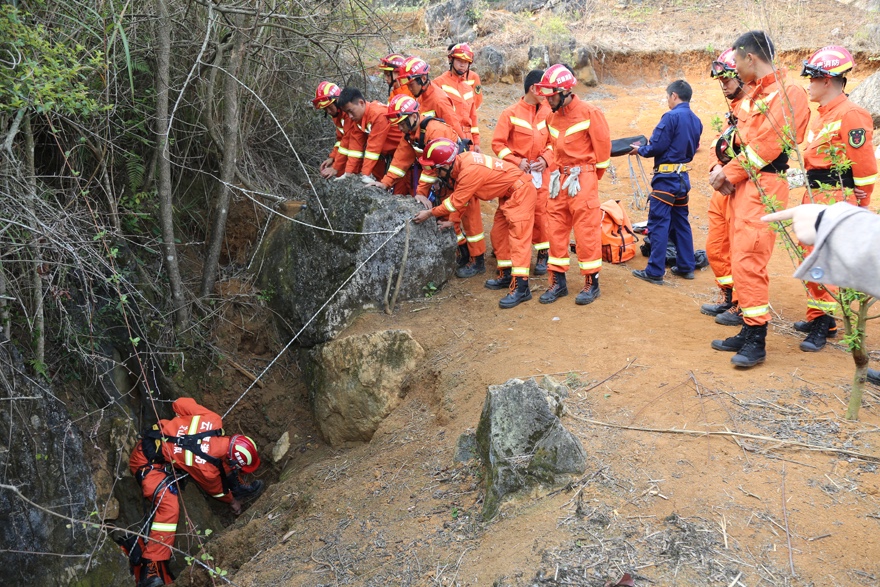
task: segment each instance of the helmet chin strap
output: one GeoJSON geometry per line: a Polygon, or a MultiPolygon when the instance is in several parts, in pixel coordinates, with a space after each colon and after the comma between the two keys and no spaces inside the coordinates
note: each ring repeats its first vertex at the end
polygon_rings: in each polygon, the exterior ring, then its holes
{"type": "Polygon", "coordinates": [[[571,94],[570,92],[560,92],[558,95],[560,96],[560,100],[557,106],[551,106],[552,111],[555,112],[559,111],[564,106],[566,101],[571,94]]]}

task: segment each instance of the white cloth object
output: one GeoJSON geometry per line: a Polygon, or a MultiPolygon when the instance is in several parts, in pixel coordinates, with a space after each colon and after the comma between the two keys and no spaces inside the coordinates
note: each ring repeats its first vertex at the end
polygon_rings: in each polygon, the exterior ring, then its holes
{"type": "Polygon", "coordinates": [[[533,185],[534,185],[536,189],[541,189],[543,182],[543,172],[532,170],[531,173],[533,185]]]}
{"type": "Polygon", "coordinates": [[[568,177],[562,185],[562,189],[568,189],[569,196],[572,197],[576,196],[580,191],[580,184],[578,178],[581,170],[580,166],[570,167],[570,172],[568,177]]]}
{"type": "Polygon", "coordinates": [[[558,169],[551,172],[550,176],[549,191],[549,195],[550,199],[554,199],[558,196],[560,189],[560,172],[558,169]]]}
{"type": "Polygon", "coordinates": [[[361,181],[365,184],[369,184],[375,181],[375,180],[372,175],[361,175],[361,181]]]}
{"type": "Polygon", "coordinates": [[[342,174],[342,175],[335,178],[334,177],[334,181],[339,181],[344,179],[348,177],[351,174],[345,173],[342,174]]]}

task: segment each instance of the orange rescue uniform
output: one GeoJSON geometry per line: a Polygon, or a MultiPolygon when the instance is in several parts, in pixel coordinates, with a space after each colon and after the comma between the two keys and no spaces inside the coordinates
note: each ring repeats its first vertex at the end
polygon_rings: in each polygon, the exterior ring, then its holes
{"type": "Polygon", "coordinates": [[[610,164],[611,140],[607,121],[599,108],[572,95],[571,102],[548,116],[547,122],[554,159],[554,168],[560,171],[560,185],[568,178],[570,168],[579,166],[581,170],[579,180],[581,189],[575,197],[569,196],[567,189],[561,189],[556,198],[548,200],[548,209],[550,237],[549,271],[566,272],[570,264],[570,234],[573,228],[576,241],[576,251],[581,275],[597,274],[602,267],[601,226],[602,215],[598,190],[598,180],[610,164]]]}
{"type": "Polygon", "coordinates": [[[437,77],[434,81],[450,98],[454,106],[460,124],[464,133],[463,138],[472,140],[475,146],[480,146],[480,137],[476,111],[476,104],[473,98],[473,89],[466,82],[451,69],[437,77]]]}
{"type": "Polygon", "coordinates": [[[758,326],[770,321],[768,264],[775,244],[775,234],[760,218],[766,214],[770,203],[775,210],[787,207],[789,194],[788,183],[771,164],[784,156],[781,133],[784,127],[794,132],[793,142],[802,143],[809,121],[810,114],[806,92],[802,86],[785,84],[786,70],[778,70],[746,86],[751,93],[740,102],[738,129],[741,150],[723,169],[725,177],[735,186],[731,211],[731,259],[732,273],[744,321],[747,325],[758,326]],[[762,191],[768,202],[762,200],[762,191]]]}
{"type": "MultiPolygon", "coordinates": [[[[180,509],[176,485],[165,483],[167,475],[163,464],[150,464],[143,451],[143,446],[140,442],[131,453],[129,466],[132,473],[140,482],[143,497],[152,503],[151,510],[155,511],[143,557],[153,561],[167,561],[170,557],[178,522],[180,509]]],[[[216,466],[170,442],[162,442],[162,458],[178,472],[185,472],[209,495],[224,503],[231,503],[234,498],[232,493],[224,487],[223,479],[233,471],[227,463],[230,436],[214,436],[201,439],[201,450],[207,454],[223,461],[224,470],[222,474],[216,466]]],[[[170,420],[159,420],[162,433],[168,436],[181,436],[222,429],[222,417],[198,404],[191,398],[180,398],[173,402],[172,407],[177,417],[170,420]]]]}
{"type": "Polygon", "coordinates": [[[528,278],[531,258],[530,246],[534,212],[537,194],[530,175],[523,172],[515,165],[487,155],[466,151],[455,158],[450,174],[455,186],[453,193],[431,211],[433,216],[442,217],[473,207],[478,208],[480,200],[500,199],[492,231],[492,237],[499,265],[502,261],[509,260],[513,276],[528,278]]]}
{"type": "Polygon", "coordinates": [[[380,178],[384,176],[386,169],[386,159],[390,159],[400,141],[402,134],[396,125],[391,125],[386,116],[387,106],[377,101],[365,103],[364,114],[360,122],[353,126],[353,131],[347,145],[349,156],[346,168],[346,173],[357,173],[360,166],[360,174],[367,176],[372,175],[380,178]]]}
{"type": "MultiPolygon", "coordinates": [[[[873,145],[873,132],[871,115],[864,109],[851,102],[844,93],[818,109],[818,115],[811,125],[804,154],[805,167],[809,176],[813,171],[828,170],[818,181],[826,185],[836,185],[837,189],[822,189],[814,182],[811,190],[804,193],[802,203],[828,204],[843,201],[863,207],[869,205],[878,173],[877,162],[872,151],[873,145]],[[866,195],[858,200],[853,191],[840,189],[840,178],[830,171],[834,162],[850,161],[852,165],[846,177],[853,176],[851,185],[864,191],[866,195]]],[[[840,308],[832,294],[837,288],[806,281],[807,297],[807,320],[811,321],[820,316],[833,313],[840,308]]],[[[803,245],[808,256],[813,248],[803,245]]]]}
{"type": "Polygon", "coordinates": [[[549,250],[549,220],[547,214],[547,205],[549,198],[549,182],[550,164],[553,160],[546,120],[552,109],[543,101],[534,106],[527,103],[523,98],[516,103],[504,110],[499,117],[492,137],[492,148],[499,158],[519,166],[524,159],[531,163],[542,157],[548,164],[541,176],[541,187],[537,188],[538,200],[536,206],[532,240],[535,250],[549,250]]]}
{"type": "MultiPolygon", "coordinates": [[[[439,119],[420,119],[419,124],[409,133],[403,135],[385,175],[381,180],[382,184],[389,188],[404,180],[408,171],[412,168],[417,156],[423,152],[424,145],[437,138],[446,138],[458,143],[459,138],[451,126],[439,119]],[[424,137],[422,137],[421,123],[425,123],[424,137]]],[[[422,169],[415,194],[428,197],[432,184],[437,181],[432,171],[422,169]]]]}
{"type": "MultiPolygon", "coordinates": [[[[443,120],[462,138],[467,136],[462,129],[450,98],[440,87],[435,80],[423,88],[422,92],[416,99],[419,104],[419,111],[422,118],[436,117],[443,120]]],[[[471,258],[486,254],[486,247],[482,219],[479,204],[461,211],[460,223],[455,216],[449,217],[455,225],[456,236],[458,245],[467,245],[471,258]]]]}
{"type": "Polygon", "coordinates": [[[331,117],[334,124],[336,135],[336,142],[328,157],[335,161],[332,166],[338,176],[342,175],[345,171],[348,155],[348,149],[342,145],[345,141],[346,130],[350,131],[354,124],[350,117],[344,112],[337,107],[337,115],[331,117]]]}
{"type": "MultiPolygon", "coordinates": [[[[709,222],[706,243],[706,254],[711,268],[715,276],[717,285],[722,289],[733,289],[734,283],[731,268],[731,260],[730,245],[731,239],[730,206],[733,199],[717,191],[713,191],[709,203],[708,214],[709,222]]],[[[709,154],[710,161],[709,171],[722,164],[717,158],[715,150],[716,139],[712,143],[709,154]]],[[[730,113],[739,118],[738,108],[742,97],[730,101],[730,113]]],[[[731,126],[728,121],[727,129],[731,126]]]]}
{"type": "Polygon", "coordinates": [[[463,83],[470,87],[473,94],[471,98],[467,93],[463,96],[467,100],[473,100],[475,104],[475,108],[478,110],[481,106],[483,102],[483,98],[481,81],[479,75],[475,72],[469,69],[465,76],[464,75],[463,83]]]}

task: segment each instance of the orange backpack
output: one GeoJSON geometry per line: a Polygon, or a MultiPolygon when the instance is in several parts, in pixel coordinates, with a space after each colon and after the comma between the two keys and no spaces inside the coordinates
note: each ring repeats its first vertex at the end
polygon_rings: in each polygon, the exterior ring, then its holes
{"type": "Polygon", "coordinates": [[[603,261],[614,264],[622,263],[634,257],[638,240],[634,233],[631,222],[625,210],[617,200],[607,200],[600,205],[604,215],[601,222],[602,240],[602,253],[603,261]]]}

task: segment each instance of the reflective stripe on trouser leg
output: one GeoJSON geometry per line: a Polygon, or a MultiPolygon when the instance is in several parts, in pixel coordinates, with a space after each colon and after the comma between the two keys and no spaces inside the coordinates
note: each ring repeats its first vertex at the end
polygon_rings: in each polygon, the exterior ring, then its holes
{"type": "Polygon", "coordinates": [[[807,293],[807,310],[806,314],[807,320],[811,321],[825,314],[840,314],[840,306],[832,295],[837,292],[837,288],[830,285],[823,285],[812,282],[805,282],[805,286],[807,293]]]}
{"type": "MultiPolygon", "coordinates": [[[[767,213],[758,189],[750,179],[737,184],[734,196],[734,215],[731,245],[732,274],[745,323],[754,326],[765,324],[770,321],[769,304],[769,276],[767,267],[775,245],[775,234],[769,226],[759,219],[767,213]]],[[[787,181],[772,173],[758,173],[758,181],[767,197],[774,198],[781,210],[787,206],[789,193],[787,181]]]]}
{"type": "Polygon", "coordinates": [[[164,483],[167,475],[162,469],[149,471],[141,484],[143,498],[152,500],[155,492],[157,503],[150,503],[151,510],[155,512],[149,532],[149,539],[145,540],[144,557],[150,560],[162,561],[167,560],[171,557],[171,547],[174,543],[177,524],[179,517],[179,503],[178,496],[172,493],[164,483]],[[161,483],[164,487],[156,490],[161,483]]]}
{"type": "Polygon", "coordinates": [[[569,247],[573,218],[569,206],[569,198],[561,196],[550,200],[547,207],[548,215],[549,240],[550,244],[549,250],[548,269],[552,271],[565,273],[569,269],[570,261],[570,252],[569,247]]]}
{"type": "Polygon", "coordinates": [[[524,219],[509,222],[508,240],[513,262],[512,273],[513,277],[528,277],[529,273],[531,258],[531,242],[533,226],[533,219],[524,219]]]}
{"type": "Polygon", "coordinates": [[[535,209],[538,196],[535,188],[532,182],[525,182],[518,187],[508,196],[500,199],[496,215],[496,220],[500,215],[506,220],[508,247],[513,264],[512,269],[512,276],[528,278],[531,259],[531,247],[535,218],[535,209]]]}
{"type": "Polygon", "coordinates": [[[506,217],[499,206],[494,215],[492,228],[490,232],[490,237],[496,256],[498,268],[512,267],[513,266],[508,236],[509,232],[509,226],[506,217]],[[506,264],[502,266],[502,259],[506,264]]]}
{"type": "Polygon", "coordinates": [[[731,286],[733,282],[731,273],[730,256],[730,242],[728,205],[730,198],[715,191],[710,199],[708,213],[708,230],[705,247],[708,261],[719,286],[723,288],[731,286]]]}
{"type": "Polygon", "coordinates": [[[486,250],[486,246],[480,209],[479,200],[475,198],[461,211],[461,220],[462,228],[467,240],[469,252],[472,257],[485,254],[486,250]]]}

